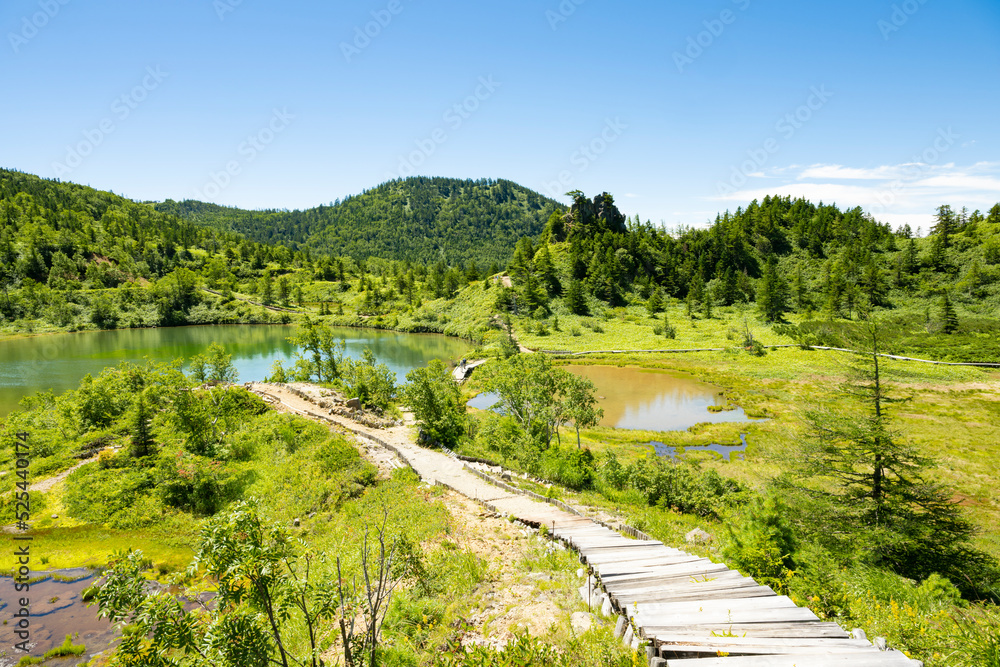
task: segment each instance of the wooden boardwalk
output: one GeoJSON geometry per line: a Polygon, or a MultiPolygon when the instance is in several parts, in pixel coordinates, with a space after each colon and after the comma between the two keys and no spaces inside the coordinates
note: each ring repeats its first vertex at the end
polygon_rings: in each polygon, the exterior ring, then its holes
{"type": "Polygon", "coordinates": [[[310,418],[347,427],[359,436],[392,450],[427,482],[440,483],[502,514],[513,516],[528,524],[543,526],[555,537],[575,549],[591,574],[580,593],[606,616],[617,617],[616,631],[625,643],[637,647],[647,643],[647,655],[653,667],[756,667],[913,666],[921,664],[894,650],[880,650],[861,635],[851,636],[835,623],[822,621],[810,610],[796,605],[792,600],[719,563],[646,539],[634,539],[577,513],[574,508],[538,497],[532,498],[442,452],[418,447],[406,428],[370,429],[337,416],[323,414],[315,405],[278,385],[251,385],[254,390],[274,397],[285,407],[310,418]]]}
{"type": "Polygon", "coordinates": [[[591,520],[537,502],[527,509],[521,497],[516,504],[504,498],[487,502],[496,511],[513,514],[524,521],[546,526],[552,535],[574,548],[594,575],[580,591],[607,615],[621,614],[618,630],[624,641],[636,647],[648,642],[647,654],[651,664],[667,667],[792,667],[823,667],[836,665],[909,666],[921,664],[894,650],[882,651],[861,636],[853,637],[835,623],[822,621],[811,611],[721,564],[666,546],[660,541],[631,539],[591,520]]]}
{"type": "Polygon", "coordinates": [[[471,373],[474,369],[486,363],[489,360],[483,359],[456,366],[452,373],[454,378],[458,382],[463,382],[471,373]]]}

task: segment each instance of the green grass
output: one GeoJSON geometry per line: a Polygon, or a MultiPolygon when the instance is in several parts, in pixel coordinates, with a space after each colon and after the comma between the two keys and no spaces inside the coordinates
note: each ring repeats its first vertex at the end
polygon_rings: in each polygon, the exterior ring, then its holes
{"type": "MultiPolygon", "coordinates": [[[[173,525],[145,530],[117,530],[91,525],[85,525],[68,528],[37,529],[32,532],[31,553],[36,558],[47,557],[49,562],[40,567],[40,560],[33,562],[33,569],[64,569],[82,567],[103,567],[113,553],[130,549],[141,549],[152,562],[155,569],[171,572],[185,568],[194,554],[193,546],[197,539],[196,524],[180,517],[173,525]]],[[[13,536],[5,533],[0,540],[3,549],[13,552],[14,546],[13,536]]]]}

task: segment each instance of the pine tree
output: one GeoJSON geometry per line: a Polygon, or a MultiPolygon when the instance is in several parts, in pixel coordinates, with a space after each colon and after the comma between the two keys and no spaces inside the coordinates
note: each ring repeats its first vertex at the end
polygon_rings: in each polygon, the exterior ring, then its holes
{"type": "Polygon", "coordinates": [[[740,290],[737,277],[732,267],[727,267],[722,277],[718,295],[721,305],[726,306],[734,305],[740,298],[740,290]]]}
{"type": "Polygon", "coordinates": [[[957,314],[946,292],[942,297],[939,314],[943,333],[947,334],[951,334],[957,331],[959,323],[957,314]]]}
{"type": "Polygon", "coordinates": [[[865,294],[868,299],[870,305],[877,306],[885,305],[885,299],[887,292],[883,273],[873,257],[869,261],[865,269],[862,280],[865,294]]]}
{"type": "Polygon", "coordinates": [[[703,313],[705,319],[712,319],[713,315],[713,302],[711,292],[706,289],[703,302],[703,313]]]}
{"type": "Polygon", "coordinates": [[[907,246],[903,256],[902,270],[906,273],[911,275],[917,272],[919,265],[918,255],[915,241],[912,237],[908,239],[907,246]]]}
{"type": "Polygon", "coordinates": [[[582,283],[575,279],[570,281],[564,296],[566,307],[573,313],[579,315],[586,315],[588,311],[586,299],[584,295],[582,283]]]}
{"type": "Polygon", "coordinates": [[[1000,224],[1000,202],[991,208],[985,221],[992,224],[1000,224]]]}
{"type": "Polygon", "coordinates": [[[800,313],[805,312],[811,305],[801,265],[797,269],[795,286],[796,310],[800,313]]]}
{"type": "Polygon", "coordinates": [[[948,243],[947,236],[942,234],[937,234],[932,239],[930,252],[928,260],[928,264],[938,271],[946,270],[948,263],[947,259],[948,257],[947,251],[948,243]]]}
{"type": "Polygon", "coordinates": [[[924,477],[932,463],[892,431],[888,408],[897,402],[883,376],[881,361],[885,334],[875,316],[866,321],[863,340],[854,344],[863,351],[857,354],[849,382],[842,389],[864,411],[864,415],[811,411],[807,416],[812,432],[802,473],[809,478],[826,480],[820,491],[813,487],[812,494],[829,501],[822,511],[815,512],[817,535],[839,551],[852,552],[867,564],[888,568],[906,577],[921,580],[935,571],[953,578],[970,562],[969,540],[974,531],[946,490],[924,477]]]}
{"type": "Polygon", "coordinates": [[[663,332],[665,337],[669,339],[676,339],[676,328],[671,324],[668,313],[664,311],[663,322],[663,332]]]}
{"type": "Polygon", "coordinates": [[[551,296],[558,295],[561,291],[561,285],[547,245],[544,245],[538,254],[535,263],[535,268],[546,292],[551,296]]]}
{"type": "Polygon", "coordinates": [[[262,279],[262,303],[266,306],[272,305],[274,300],[273,293],[273,282],[269,271],[266,271],[262,279]]]}
{"type": "Polygon", "coordinates": [[[663,300],[659,288],[654,288],[651,293],[647,303],[647,310],[650,316],[654,316],[663,310],[663,300]]]}
{"type": "Polygon", "coordinates": [[[152,453],[154,442],[151,425],[152,417],[146,402],[145,392],[140,392],[137,397],[131,432],[131,448],[132,456],[136,458],[145,457],[152,453]]]}
{"type": "Polygon", "coordinates": [[[788,308],[788,287],[787,283],[778,271],[776,262],[772,259],[765,266],[758,290],[757,305],[768,321],[780,321],[788,308]]]}
{"type": "Polygon", "coordinates": [[[280,304],[284,307],[288,307],[289,303],[290,289],[287,276],[282,276],[278,282],[278,292],[280,304]]]}
{"type": "Polygon", "coordinates": [[[950,247],[951,236],[957,231],[958,221],[954,213],[949,205],[943,205],[937,208],[936,218],[936,222],[931,232],[941,239],[942,248],[946,249],[950,247]]]}

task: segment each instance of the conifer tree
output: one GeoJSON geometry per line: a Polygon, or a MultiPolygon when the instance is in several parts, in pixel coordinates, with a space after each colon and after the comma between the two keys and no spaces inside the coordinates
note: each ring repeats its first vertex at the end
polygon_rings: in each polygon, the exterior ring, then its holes
{"type": "Polygon", "coordinates": [[[936,222],[932,229],[932,233],[941,239],[942,248],[946,249],[950,247],[951,236],[957,231],[958,222],[954,213],[949,205],[943,205],[938,207],[935,218],[936,222]]]}
{"type": "Polygon", "coordinates": [[[280,304],[284,307],[288,307],[289,303],[290,289],[287,276],[282,276],[278,282],[278,292],[280,304]]]}
{"type": "Polygon", "coordinates": [[[778,271],[776,262],[772,260],[766,264],[758,289],[757,303],[765,318],[770,321],[780,321],[788,308],[788,287],[787,283],[778,271]]]}
{"type": "Polygon", "coordinates": [[[654,288],[651,293],[647,303],[647,310],[652,317],[663,310],[663,300],[659,288],[654,288]]]}
{"type": "Polygon", "coordinates": [[[801,265],[797,269],[795,287],[796,310],[801,313],[807,310],[811,305],[801,265]]]}
{"type": "Polygon", "coordinates": [[[948,334],[954,333],[958,328],[958,319],[956,311],[950,301],[948,294],[946,292],[942,297],[939,314],[943,333],[948,334]]]}
{"type": "Polygon", "coordinates": [[[585,315],[588,311],[586,300],[583,291],[583,286],[579,280],[574,279],[568,284],[565,295],[565,302],[568,309],[573,313],[579,315],[585,315]]]}
{"type": "Polygon", "coordinates": [[[810,493],[829,502],[816,516],[818,534],[839,552],[851,552],[865,563],[890,569],[909,578],[922,579],[936,571],[961,584],[957,577],[969,559],[969,539],[974,531],[946,490],[926,478],[931,462],[892,430],[888,408],[897,401],[886,382],[882,359],[885,333],[877,318],[871,316],[864,325],[863,339],[854,345],[861,349],[853,362],[850,378],[841,390],[860,408],[851,414],[811,411],[806,415],[813,435],[806,449],[804,476],[819,483],[810,487],[810,493]]]}
{"type": "Polygon", "coordinates": [[[266,306],[272,305],[274,300],[273,293],[273,282],[269,271],[266,271],[262,279],[262,303],[266,306]]]}
{"type": "Polygon", "coordinates": [[[154,442],[151,425],[152,416],[147,404],[145,392],[139,392],[136,403],[131,432],[131,448],[132,456],[136,458],[145,457],[152,453],[154,442]]]}

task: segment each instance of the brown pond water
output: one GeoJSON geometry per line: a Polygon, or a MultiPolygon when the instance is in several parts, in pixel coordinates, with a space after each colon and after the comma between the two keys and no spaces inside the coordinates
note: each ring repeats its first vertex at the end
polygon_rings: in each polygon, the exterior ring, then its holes
{"type": "MultiPolygon", "coordinates": [[[[0,613],[5,621],[0,627],[0,667],[12,667],[25,655],[40,657],[47,651],[62,644],[67,634],[74,635],[73,644],[85,644],[86,650],[81,656],[53,659],[46,663],[61,667],[75,665],[85,662],[93,655],[107,649],[116,636],[109,621],[98,618],[96,607],[88,607],[82,600],[82,591],[94,584],[96,575],[88,569],[60,570],[60,578],[68,578],[72,581],[58,581],[50,577],[30,584],[28,592],[15,592],[14,581],[11,577],[0,578],[0,613]],[[15,634],[15,620],[11,616],[19,610],[18,599],[25,596],[30,600],[29,653],[14,650],[14,645],[22,641],[15,634]]],[[[33,578],[45,573],[32,573],[33,578]]]]}
{"type": "MultiPolygon", "coordinates": [[[[750,421],[742,408],[710,413],[709,406],[722,406],[726,404],[720,387],[680,374],[640,368],[593,365],[581,366],[562,366],[570,372],[589,379],[594,383],[600,407],[605,411],[601,426],[635,430],[666,431],[684,430],[698,423],[746,422],[750,421]]],[[[481,394],[469,402],[470,407],[487,410],[499,400],[496,394],[481,394]]]]}

